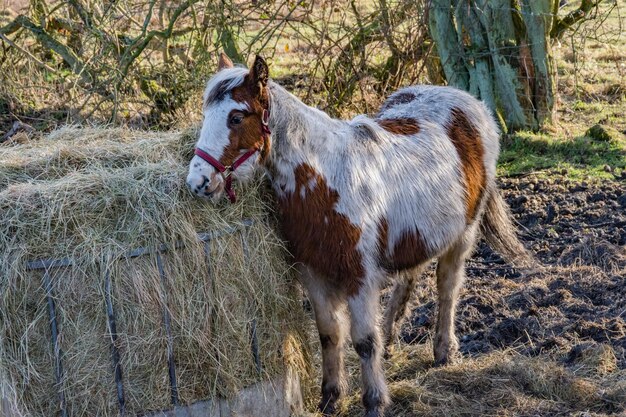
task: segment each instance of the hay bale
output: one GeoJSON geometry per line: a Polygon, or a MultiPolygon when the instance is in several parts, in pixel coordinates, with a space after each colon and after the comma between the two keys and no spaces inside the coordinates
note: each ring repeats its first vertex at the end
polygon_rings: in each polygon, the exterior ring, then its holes
{"type": "Polygon", "coordinates": [[[49,269],[59,328],[59,345],[65,373],[61,387],[70,415],[118,415],[118,401],[111,357],[111,334],[106,312],[105,277],[110,274],[112,303],[115,312],[127,411],[131,415],[170,407],[170,393],[167,345],[173,340],[179,399],[183,403],[233,395],[242,388],[284,373],[288,363],[307,373],[308,346],[303,325],[305,315],[294,294],[293,278],[281,240],[274,234],[261,180],[238,190],[238,203],[213,206],[193,198],[187,190],[184,181],[197,132],[173,133],[141,132],[123,129],[63,128],[40,140],[0,148],[0,355],[0,395],[26,415],[54,415],[58,410],[50,320],[41,270],[28,269],[27,261],[44,258],[70,258],[72,266],[49,269]],[[261,374],[251,350],[251,330],[256,328],[261,374]],[[200,230],[218,235],[206,246],[196,236],[200,230]],[[164,278],[158,268],[154,248],[163,248],[164,278]],[[128,257],[129,252],[140,247],[153,251],[141,257],[128,257]],[[171,315],[171,340],[164,329],[164,314],[171,315]]]}

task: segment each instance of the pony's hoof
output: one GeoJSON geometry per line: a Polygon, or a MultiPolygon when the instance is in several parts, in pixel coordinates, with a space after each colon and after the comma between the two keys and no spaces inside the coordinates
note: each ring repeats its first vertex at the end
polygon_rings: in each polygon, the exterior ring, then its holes
{"type": "Polygon", "coordinates": [[[335,415],[336,411],[336,404],[341,396],[341,392],[340,388],[334,385],[325,385],[322,389],[322,396],[318,408],[324,417],[329,417],[335,415]]]}
{"type": "Polygon", "coordinates": [[[435,338],[433,351],[435,360],[435,365],[436,367],[453,364],[460,361],[460,355],[458,351],[459,347],[458,341],[454,337],[447,339],[443,339],[436,336],[435,338]]]}
{"type": "Polygon", "coordinates": [[[324,405],[320,403],[318,408],[323,416],[326,417],[331,417],[335,415],[336,411],[335,405],[333,404],[328,404],[328,403],[324,405]]]}
{"type": "Polygon", "coordinates": [[[461,362],[461,356],[457,349],[456,350],[448,351],[444,354],[439,356],[436,353],[435,358],[434,366],[439,367],[456,364],[461,362]]]}
{"type": "Polygon", "coordinates": [[[321,413],[324,417],[331,417],[335,415],[336,413],[336,399],[327,399],[323,398],[320,402],[318,408],[321,413]]]}

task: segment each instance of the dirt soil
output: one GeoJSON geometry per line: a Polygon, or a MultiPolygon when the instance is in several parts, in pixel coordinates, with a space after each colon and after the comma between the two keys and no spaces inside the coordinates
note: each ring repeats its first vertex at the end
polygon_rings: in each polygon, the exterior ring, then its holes
{"type": "MultiPolygon", "coordinates": [[[[497,350],[512,349],[526,356],[549,355],[567,367],[574,367],[588,349],[608,345],[613,348],[619,369],[626,369],[626,182],[623,177],[600,183],[574,183],[559,175],[551,178],[530,177],[501,179],[500,186],[520,228],[523,241],[546,267],[545,271],[523,274],[509,266],[487,246],[481,243],[467,266],[467,281],[461,297],[457,318],[457,330],[461,351],[465,357],[475,357],[497,350]]],[[[420,344],[433,336],[436,300],[431,269],[431,279],[422,279],[417,292],[416,306],[405,324],[401,337],[405,343],[420,344]]]]}

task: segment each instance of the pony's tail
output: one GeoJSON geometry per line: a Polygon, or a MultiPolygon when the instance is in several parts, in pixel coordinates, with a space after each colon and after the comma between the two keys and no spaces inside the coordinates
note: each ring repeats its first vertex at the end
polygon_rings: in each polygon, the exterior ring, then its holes
{"type": "Polygon", "coordinates": [[[534,270],[540,266],[534,257],[523,245],[517,236],[516,231],[508,205],[503,199],[498,189],[495,186],[490,189],[484,214],[480,226],[482,234],[489,246],[495,250],[514,266],[526,270],[534,270]]]}

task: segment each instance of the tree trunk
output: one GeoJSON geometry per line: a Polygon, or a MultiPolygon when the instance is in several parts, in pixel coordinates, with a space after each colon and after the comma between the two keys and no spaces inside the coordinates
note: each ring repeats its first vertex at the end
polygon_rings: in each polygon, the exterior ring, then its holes
{"type": "Polygon", "coordinates": [[[537,129],[552,120],[555,111],[556,79],[555,65],[551,50],[550,36],[559,0],[433,0],[429,14],[430,33],[436,45],[448,84],[470,92],[475,96],[485,101],[497,116],[503,130],[537,129]]]}

